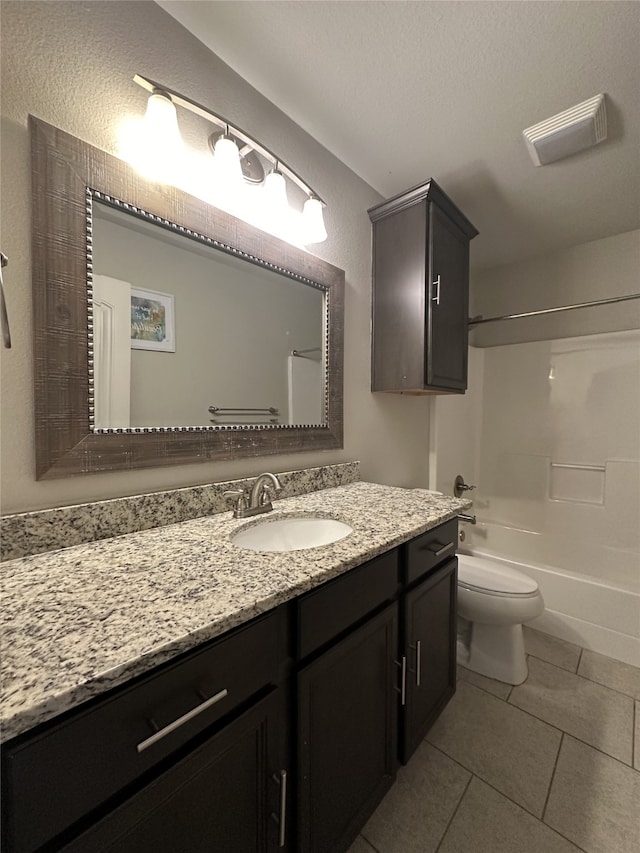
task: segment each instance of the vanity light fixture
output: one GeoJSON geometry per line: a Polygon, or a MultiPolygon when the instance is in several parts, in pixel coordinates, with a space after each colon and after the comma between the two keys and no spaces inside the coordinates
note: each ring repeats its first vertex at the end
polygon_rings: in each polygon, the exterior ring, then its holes
{"type": "Polygon", "coordinates": [[[150,93],[145,118],[131,126],[121,141],[121,155],[135,168],[154,180],[171,184],[200,197],[255,225],[295,244],[302,245],[324,241],[327,236],[323,215],[324,201],[302,178],[262,144],[222,117],[168,87],[136,74],[134,81],[150,93]],[[178,128],[177,107],[183,108],[215,125],[219,130],[211,134],[208,141],[214,159],[207,161],[199,158],[184,145],[178,128]],[[301,212],[290,206],[287,197],[287,180],[308,195],[301,212]]]}

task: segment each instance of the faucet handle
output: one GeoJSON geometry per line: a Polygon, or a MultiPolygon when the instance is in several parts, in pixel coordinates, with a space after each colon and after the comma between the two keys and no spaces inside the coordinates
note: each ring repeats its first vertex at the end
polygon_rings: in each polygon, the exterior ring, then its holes
{"type": "Polygon", "coordinates": [[[476,485],[470,485],[466,484],[462,475],[457,475],[454,482],[454,496],[460,498],[464,492],[469,491],[476,489],[476,485]]]}
{"type": "Polygon", "coordinates": [[[270,483],[263,483],[259,497],[259,506],[265,506],[271,503],[271,501],[274,496],[274,492],[279,490],[270,483]]]}
{"type": "Polygon", "coordinates": [[[226,490],[222,493],[224,497],[232,497],[237,498],[235,506],[234,512],[237,513],[247,508],[248,504],[248,495],[246,489],[236,489],[234,490],[226,490]]]}

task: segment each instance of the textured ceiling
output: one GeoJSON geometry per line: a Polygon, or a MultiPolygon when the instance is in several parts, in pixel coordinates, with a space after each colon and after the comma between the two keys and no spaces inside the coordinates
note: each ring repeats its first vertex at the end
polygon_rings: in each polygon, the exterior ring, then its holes
{"type": "Polygon", "coordinates": [[[319,2],[275,1],[222,2],[160,0],[160,4],[223,60],[386,198],[433,176],[479,229],[481,235],[473,242],[472,263],[477,268],[505,264],[640,227],[640,2],[513,1],[509,2],[319,2]],[[546,167],[534,168],[521,137],[521,130],[601,92],[606,93],[609,139],[597,147],[546,167]]]}

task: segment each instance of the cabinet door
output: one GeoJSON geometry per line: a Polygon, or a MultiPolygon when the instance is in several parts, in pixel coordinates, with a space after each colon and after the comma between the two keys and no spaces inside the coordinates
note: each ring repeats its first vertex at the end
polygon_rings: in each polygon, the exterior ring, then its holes
{"type": "Polygon", "coordinates": [[[403,610],[405,648],[408,664],[406,702],[402,723],[401,748],[401,761],[406,763],[454,693],[456,684],[456,646],[457,622],[456,618],[457,570],[457,559],[450,560],[405,596],[403,610]]]}
{"type": "Polygon", "coordinates": [[[375,222],[373,242],[373,306],[372,329],[372,391],[418,391],[424,387],[425,287],[427,240],[427,204],[423,202],[413,204],[375,222]]]}
{"type": "Polygon", "coordinates": [[[62,849],[67,853],[91,853],[95,851],[119,853],[163,853],[224,851],[230,853],[264,853],[277,850],[286,836],[281,837],[280,820],[284,815],[286,831],[286,778],[279,731],[283,699],[277,689],[133,796],[109,815],[62,849]]]}
{"type": "Polygon", "coordinates": [[[298,684],[299,737],[299,833],[297,850],[301,853],[326,853],[346,850],[393,782],[395,775],[397,696],[393,688],[400,682],[395,662],[397,653],[397,604],[393,604],[347,637],[300,672],[298,684]]]}
{"type": "Polygon", "coordinates": [[[427,318],[426,385],[439,388],[464,391],[467,386],[469,239],[435,203],[429,203],[429,280],[427,284],[427,297],[428,303],[427,318]]]}

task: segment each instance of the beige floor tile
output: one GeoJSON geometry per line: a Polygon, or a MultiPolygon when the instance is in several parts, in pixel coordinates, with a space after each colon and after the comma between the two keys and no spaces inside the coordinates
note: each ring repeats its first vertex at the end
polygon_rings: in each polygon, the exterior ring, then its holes
{"type": "Polygon", "coordinates": [[[585,649],[578,670],[578,674],[611,688],[640,700],[640,669],[625,663],[585,649]]]}
{"type": "Polygon", "coordinates": [[[633,725],[633,699],[535,658],[529,658],[529,675],[527,681],[513,690],[508,702],[524,710],[628,764],[632,763],[633,725]]]}
{"type": "Polygon", "coordinates": [[[535,815],[541,817],[562,734],[552,727],[464,681],[460,681],[455,695],[427,737],[429,741],[474,773],[535,815]]]}
{"type": "Polygon", "coordinates": [[[523,626],[526,653],[575,673],[577,669],[581,650],[580,646],[533,629],[523,626]]]}
{"type": "Polygon", "coordinates": [[[376,853],[375,848],[371,847],[371,846],[362,836],[358,836],[352,846],[349,848],[348,853],[376,853]]]}
{"type": "Polygon", "coordinates": [[[502,699],[506,700],[511,690],[512,686],[474,672],[462,666],[457,666],[458,679],[466,681],[502,699]]]}
{"type": "Polygon", "coordinates": [[[640,701],[635,701],[635,725],[634,748],[634,767],[640,771],[640,701]]]}
{"type": "Polygon", "coordinates": [[[380,853],[434,853],[463,794],[470,777],[469,773],[424,741],[405,767],[399,771],[396,782],[362,831],[362,836],[380,853]]]}
{"type": "Polygon", "coordinates": [[[550,828],[480,780],[474,776],[437,853],[520,853],[580,853],[579,849],[550,828]]]}
{"type": "Polygon", "coordinates": [[[544,818],[545,822],[589,853],[636,853],[640,848],[640,773],[566,735],[562,746],[544,818]]]}

